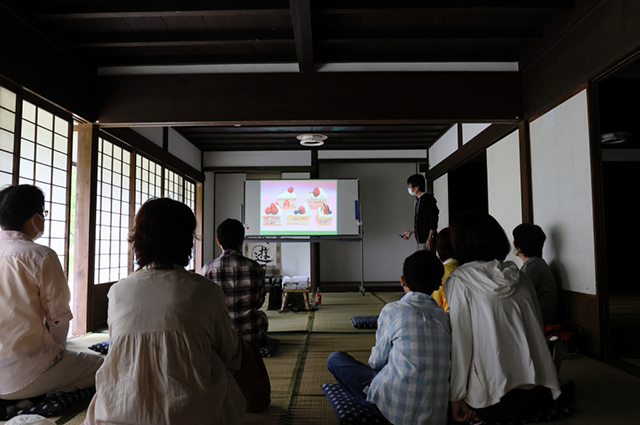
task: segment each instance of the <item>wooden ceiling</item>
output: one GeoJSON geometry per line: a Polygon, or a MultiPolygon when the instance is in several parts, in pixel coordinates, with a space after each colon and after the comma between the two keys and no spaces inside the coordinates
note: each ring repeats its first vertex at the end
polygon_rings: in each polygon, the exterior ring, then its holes
{"type": "MultiPolygon", "coordinates": [[[[98,1],[76,0],[2,0],[0,9],[15,15],[47,39],[50,44],[82,66],[92,68],[99,74],[101,69],[124,67],[192,66],[290,64],[302,73],[315,73],[326,64],[382,64],[461,63],[471,67],[478,63],[517,63],[524,47],[531,41],[542,37],[544,27],[550,20],[574,7],[574,0],[428,0],[360,1],[338,0],[315,1],[305,0],[180,0],[114,0],[98,1]]],[[[295,136],[307,132],[320,132],[329,136],[327,145],[337,149],[402,149],[427,148],[452,125],[448,123],[398,125],[190,127],[176,127],[178,131],[203,150],[252,149],[300,149],[295,136]]]]}

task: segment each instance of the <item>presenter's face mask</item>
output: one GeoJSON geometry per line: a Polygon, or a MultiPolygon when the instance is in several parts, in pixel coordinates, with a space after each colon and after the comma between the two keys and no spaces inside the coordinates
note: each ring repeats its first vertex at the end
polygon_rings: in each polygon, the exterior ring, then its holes
{"type": "Polygon", "coordinates": [[[408,191],[409,195],[414,196],[416,195],[415,191],[412,190],[412,187],[408,187],[408,191]]]}

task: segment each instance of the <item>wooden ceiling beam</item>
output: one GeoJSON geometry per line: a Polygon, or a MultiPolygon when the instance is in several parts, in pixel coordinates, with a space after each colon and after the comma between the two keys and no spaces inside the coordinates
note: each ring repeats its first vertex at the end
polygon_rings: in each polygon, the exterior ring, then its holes
{"type": "Polygon", "coordinates": [[[506,10],[555,11],[569,10],[574,6],[574,0],[529,0],[525,1],[499,0],[434,0],[426,2],[422,0],[398,0],[391,2],[383,0],[369,0],[364,8],[362,2],[355,0],[328,0],[320,3],[313,10],[313,14],[349,14],[378,13],[382,11],[398,11],[444,9],[497,9],[502,11],[506,10]]]}
{"type": "Polygon", "coordinates": [[[403,52],[387,50],[377,50],[369,49],[365,51],[358,46],[354,46],[326,43],[319,40],[316,43],[316,62],[320,64],[327,63],[369,63],[398,62],[402,63],[435,62],[518,62],[519,58],[518,49],[501,49],[497,47],[467,51],[442,50],[438,51],[416,50],[403,52]]]}
{"type": "Polygon", "coordinates": [[[192,65],[244,64],[277,63],[296,63],[296,54],[292,51],[290,52],[266,52],[243,54],[209,54],[205,55],[201,54],[187,55],[183,54],[173,55],[116,55],[102,54],[94,56],[95,66],[102,67],[135,66],[192,65]]]}
{"type": "Polygon", "coordinates": [[[364,29],[325,27],[319,27],[314,30],[314,37],[316,41],[344,40],[391,40],[395,41],[410,40],[456,40],[465,41],[488,40],[529,40],[541,38],[544,34],[541,28],[481,28],[477,29],[461,28],[382,28],[364,29]]]}
{"type": "Polygon", "coordinates": [[[254,43],[293,42],[293,31],[289,29],[276,29],[272,30],[232,31],[180,31],[109,33],[90,34],[92,33],[73,34],[67,38],[67,44],[75,47],[84,48],[140,47],[147,46],[151,47],[172,46],[219,45],[229,45],[243,43],[254,43]]]}
{"type": "Polygon", "coordinates": [[[301,73],[310,73],[315,71],[313,51],[313,45],[310,4],[308,0],[290,0],[290,5],[292,21],[299,67],[301,73]]]}
{"type": "Polygon", "coordinates": [[[118,0],[114,1],[86,1],[72,0],[72,1],[38,2],[37,8],[34,12],[37,19],[56,20],[127,18],[172,17],[203,16],[237,16],[242,15],[289,14],[289,5],[287,0],[275,0],[267,2],[259,0],[220,0],[216,1],[204,0],[182,0],[178,2],[169,0],[141,1],[118,0]]]}

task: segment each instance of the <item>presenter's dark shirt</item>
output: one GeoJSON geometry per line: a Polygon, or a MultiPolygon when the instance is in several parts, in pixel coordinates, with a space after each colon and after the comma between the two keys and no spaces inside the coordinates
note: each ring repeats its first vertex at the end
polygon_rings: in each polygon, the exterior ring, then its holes
{"type": "Polygon", "coordinates": [[[414,227],[417,243],[422,244],[426,243],[431,229],[437,231],[439,210],[436,204],[437,202],[432,193],[424,192],[420,197],[416,197],[414,215],[414,227]]]}

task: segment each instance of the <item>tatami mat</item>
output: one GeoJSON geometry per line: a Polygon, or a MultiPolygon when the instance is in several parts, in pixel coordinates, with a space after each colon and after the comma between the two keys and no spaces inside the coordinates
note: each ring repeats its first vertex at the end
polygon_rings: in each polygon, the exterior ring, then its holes
{"type": "MultiPolygon", "coordinates": [[[[245,423],[259,425],[334,425],[338,423],[335,415],[321,389],[320,384],[336,382],[326,368],[326,359],[334,351],[346,351],[360,361],[366,364],[375,341],[375,332],[354,329],[348,318],[358,315],[378,315],[385,303],[397,301],[403,294],[399,291],[391,293],[367,293],[363,296],[357,293],[335,293],[323,294],[323,303],[316,312],[298,314],[294,313],[281,314],[276,311],[268,311],[270,322],[270,336],[281,340],[281,345],[272,357],[263,358],[270,377],[272,390],[272,403],[268,409],[259,414],[247,414],[245,423]],[[306,331],[311,323],[311,332],[306,331]]],[[[637,402],[637,396],[640,392],[640,378],[629,374],[606,364],[581,356],[574,356],[563,361],[560,377],[563,382],[574,379],[577,389],[576,407],[578,411],[572,417],[557,423],[567,425],[598,425],[607,424],[626,425],[637,424],[640,416],[640,406],[637,402]]],[[[108,339],[107,333],[88,335],[68,343],[70,349],[88,352],[87,346],[108,339]]],[[[68,425],[80,425],[87,413],[70,410],[65,415],[51,418],[58,423],[68,425]]]]}

